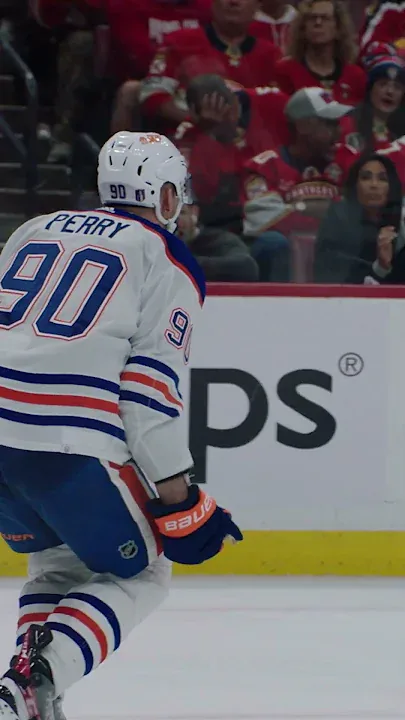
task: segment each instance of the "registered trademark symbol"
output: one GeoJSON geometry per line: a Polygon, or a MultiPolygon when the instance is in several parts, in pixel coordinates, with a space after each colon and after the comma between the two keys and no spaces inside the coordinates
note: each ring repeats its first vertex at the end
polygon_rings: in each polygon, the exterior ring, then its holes
{"type": "Polygon", "coordinates": [[[359,354],[351,352],[352,353],[346,353],[339,358],[338,365],[339,371],[345,376],[351,377],[359,375],[363,371],[364,367],[364,360],[359,354]]]}

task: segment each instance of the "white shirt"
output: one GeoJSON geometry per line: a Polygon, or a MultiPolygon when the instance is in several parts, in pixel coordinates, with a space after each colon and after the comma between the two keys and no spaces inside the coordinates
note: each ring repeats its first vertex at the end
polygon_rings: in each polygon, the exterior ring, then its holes
{"type": "Polygon", "coordinates": [[[107,208],[89,211],[62,211],[30,220],[13,233],[0,257],[0,436],[2,444],[23,449],[80,454],[122,464],[132,457],[149,481],[155,482],[188,469],[193,464],[188,448],[181,389],[186,371],[193,325],[204,301],[205,285],[202,272],[186,246],[177,238],[156,225],[129,213],[107,208]]]}
{"type": "Polygon", "coordinates": [[[275,18],[267,14],[260,10],[256,12],[254,19],[268,26],[269,32],[269,38],[274,44],[280,48],[283,54],[286,54],[289,37],[290,26],[295,17],[297,16],[298,12],[292,5],[287,5],[283,14],[280,18],[275,18]]]}

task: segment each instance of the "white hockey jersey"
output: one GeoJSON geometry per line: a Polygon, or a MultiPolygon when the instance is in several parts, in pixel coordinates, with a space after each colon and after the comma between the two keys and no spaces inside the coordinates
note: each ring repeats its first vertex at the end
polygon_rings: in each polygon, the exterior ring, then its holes
{"type": "Polygon", "coordinates": [[[103,207],[98,210],[75,212],[63,211],[29,220],[11,236],[0,257],[0,443],[11,447],[86,455],[121,464],[132,458],[152,483],[185,470],[192,465],[188,444],[181,389],[189,354],[192,329],[204,301],[205,284],[202,272],[186,246],[177,238],[160,227],[130,213],[103,207]]]}

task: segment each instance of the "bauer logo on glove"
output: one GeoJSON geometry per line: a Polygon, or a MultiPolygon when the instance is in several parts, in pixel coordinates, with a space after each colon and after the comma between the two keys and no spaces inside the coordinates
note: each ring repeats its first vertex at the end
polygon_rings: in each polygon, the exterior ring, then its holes
{"type": "Polygon", "coordinates": [[[200,501],[199,506],[188,513],[181,512],[172,514],[169,520],[162,519],[157,522],[159,529],[162,534],[177,537],[182,537],[196,530],[210,518],[216,509],[216,504],[214,499],[200,491],[200,501]]]}
{"type": "Polygon", "coordinates": [[[183,564],[199,564],[219,553],[227,539],[232,538],[235,542],[243,540],[242,533],[227,511],[217,505],[214,499],[208,496],[195,485],[191,485],[189,489],[188,498],[183,502],[176,505],[165,505],[159,500],[151,500],[148,504],[148,509],[155,518],[157,526],[162,537],[164,553],[168,559],[183,564]]]}

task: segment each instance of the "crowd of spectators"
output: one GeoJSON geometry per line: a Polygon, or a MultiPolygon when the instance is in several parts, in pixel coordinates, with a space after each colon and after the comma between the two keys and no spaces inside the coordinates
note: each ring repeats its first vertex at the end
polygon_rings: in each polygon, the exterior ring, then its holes
{"type": "Polygon", "coordinates": [[[189,161],[195,204],[184,208],[177,229],[203,267],[208,280],[246,282],[405,283],[405,235],[402,206],[405,183],[405,2],[401,0],[377,0],[367,8],[364,0],[260,0],[33,0],[28,9],[8,14],[10,32],[38,79],[42,102],[53,107],[53,123],[39,125],[38,133],[49,140],[48,163],[69,162],[75,132],[88,131],[101,143],[112,132],[141,129],[162,132],[171,137],[189,161]]]}

